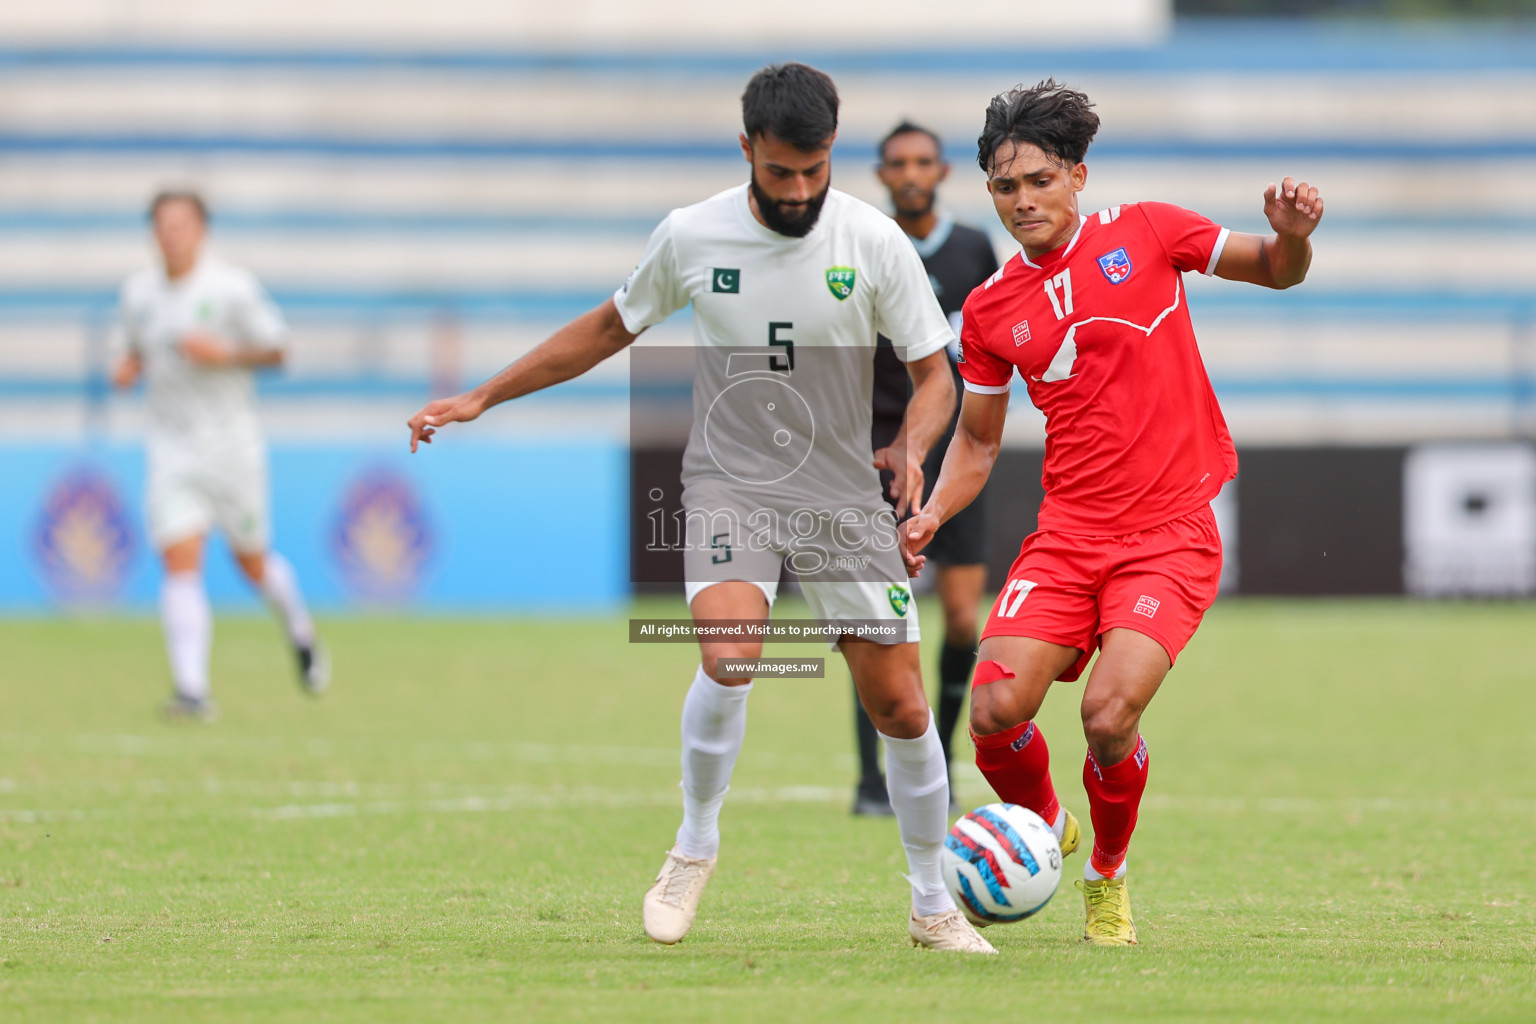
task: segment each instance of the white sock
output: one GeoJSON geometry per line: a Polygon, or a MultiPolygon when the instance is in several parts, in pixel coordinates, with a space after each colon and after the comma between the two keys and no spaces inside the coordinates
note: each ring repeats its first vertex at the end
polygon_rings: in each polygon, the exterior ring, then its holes
{"type": "Polygon", "coordinates": [[[161,590],[160,610],[174,688],[181,696],[195,700],[206,699],[209,693],[209,662],[213,625],[211,611],[200,573],[196,572],[166,573],[161,590]]]}
{"type": "Polygon", "coordinates": [[[307,647],[314,643],[315,634],[313,621],[305,604],[292,566],[283,556],[275,552],[268,552],[264,559],[264,573],[260,588],[269,605],[280,618],[290,639],[295,645],[307,647]]]}
{"type": "Polygon", "coordinates": [[[920,917],[957,909],[944,883],[940,867],[943,845],[946,834],[949,791],[947,768],[940,740],[931,713],[927,730],[918,738],[902,739],[880,734],[885,743],[887,787],[909,866],[913,914],[920,917]]]}
{"type": "Polygon", "coordinates": [[[676,850],[686,857],[709,858],[717,857],[719,846],[718,817],[745,734],[747,700],[753,685],[724,686],[711,679],[700,666],[685,700],[681,722],[682,744],[682,786],[684,794],[684,817],[676,838],[676,850]]]}
{"type": "Polygon", "coordinates": [[[1123,860],[1117,869],[1111,875],[1107,876],[1094,869],[1091,856],[1086,859],[1084,869],[1084,877],[1086,881],[1097,881],[1107,877],[1112,878],[1124,877],[1127,870],[1128,859],[1123,860]]]}
{"type": "Polygon", "coordinates": [[[1053,833],[1059,842],[1063,839],[1064,835],[1066,820],[1066,812],[1064,808],[1059,808],[1055,821],[1050,825],[1053,833]]]}

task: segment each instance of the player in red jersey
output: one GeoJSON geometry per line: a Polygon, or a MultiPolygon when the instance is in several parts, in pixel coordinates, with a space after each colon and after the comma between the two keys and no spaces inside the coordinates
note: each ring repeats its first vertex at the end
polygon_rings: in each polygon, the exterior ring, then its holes
{"type": "Polygon", "coordinates": [[[1081,830],[1055,797],[1044,739],[1033,719],[1053,681],[1076,681],[1096,649],[1101,653],[1084,687],[1080,711],[1089,749],[1083,771],[1094,829],[1093,851],[1085,867],[1086,941],[1104,946],[1136,943],[1125,878],[1126,854],[1147,776],[1148,757],[1139,718],[1216,596],[1223,552],[1209,502],[1238,469],[1235,451],[1199,354],[1186,303],[1184,273],[1197,272],[1283,290],[1304,280],[1323,203],[1316,188],[1288,177],[1263,193],[1272,236],[1236,234],[1195,213],[1168,204],[1141,202],[1081,216],[1077,199],[1088,178],[1083,159],[1100,123],[1086,95],[1050,81],[998,95],[989,106],[978,153],[998,215],[1023,248],[964,303],[961,365],[966,391],[959,423],[932,495],[903,533],[910,572],[922,568],[922,550],[938,527],[968,503],[986,481],[999,448],[1015,369],[1046,420],[1047,441],[1038,531],[1025,539],[983,632],[972,688],[971,728],[979,767],[1001,799],[1033,809],[1054,827],[1065,853],[1076,848],[1081,830]]]}

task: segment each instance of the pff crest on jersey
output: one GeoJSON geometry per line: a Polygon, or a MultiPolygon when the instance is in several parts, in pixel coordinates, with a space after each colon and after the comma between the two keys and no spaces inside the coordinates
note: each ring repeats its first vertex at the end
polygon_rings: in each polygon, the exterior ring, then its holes
{"type": "Polygon", "coordinates": [[[828,287],[834,297],[841,301],[845,300],[852,295],[856,281],[856,270],[849,267],[835,266],[825,271],[825,276],[828,287]]]}
{"type": "Polygon", "coordinates": [[[1131,275],[1133,268],[1132,264],[1124,247],[1120,247],[1112,252],[1099,256],[1097,261],[1102,271],[1110,283],[1117,285],[1125,280],[1131,275]]]}

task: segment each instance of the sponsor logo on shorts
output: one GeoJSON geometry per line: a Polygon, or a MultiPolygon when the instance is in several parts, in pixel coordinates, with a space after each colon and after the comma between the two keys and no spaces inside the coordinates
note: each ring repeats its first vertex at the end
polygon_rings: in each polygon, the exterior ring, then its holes
{"type": "Polygon", "coordinates": [[[124,584],[137,544],[125,504],[113,481],[90,466],[70,471],[47,492],[34,534],[33,548],[47,584],[66,600],[102,600],[112,597],[124,584]]]}
{"type": "Polygon", "coordinates": [[[897,584],[890,584],[887,590],[888,600],[894,612],[900,616],[905,616],[911,601],[911,592],[905,585],[897,584]]]}
{"type": "Polygon", "coordinates": [[[1154,617],[1161,603],[1156,599],[1146,595],[1141,595],[1134,608],[1134,612],[1149,617],[1154,617]]]}
{"type": "Polygon", "coordinates": [[[1014,342],[1017,347],[1031,340],[1031,334],[1029,324],[1026,319],[1013,326],[1012,331],[1014,342]]]}

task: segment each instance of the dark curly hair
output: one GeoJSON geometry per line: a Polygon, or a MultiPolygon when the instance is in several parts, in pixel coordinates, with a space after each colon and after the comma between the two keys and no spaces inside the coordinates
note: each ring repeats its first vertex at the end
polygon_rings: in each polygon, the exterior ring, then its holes
{"type": "Polygon", "coordinates": [[[990,174],[997,150],[1008,141],[1037,146],[1052,160],[1069,165],[1081,163],[1101,123],[1087,95],[1048,79],[1030,88],[1020,86],[996,96],[991,100],[986,111],[984,127],[978,140],[978,162],[984,173],[990,174]]]}

